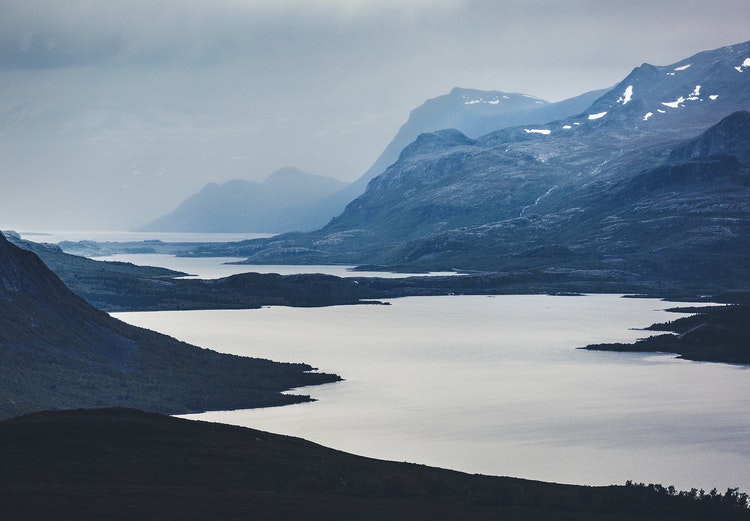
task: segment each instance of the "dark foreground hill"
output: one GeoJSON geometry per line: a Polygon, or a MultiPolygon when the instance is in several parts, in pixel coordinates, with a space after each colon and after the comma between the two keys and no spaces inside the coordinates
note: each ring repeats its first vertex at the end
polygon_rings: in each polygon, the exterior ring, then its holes
{"type": "Polygon", "coordinates": [[[244,428],[178,419],[126,409],[105,409],[39,413],[0,422],[0,510],[4,518],[16,520],[207,520],[460,520],[668,520],[749,519],[745,495],[733,489],[724,494],[677,493],[660,485],[593,487],[562,485],[517,479],[472,475],[413,464],[388,462],[350,455],[298,439],[244,428]]]}
{"type": "Polygon", "coordinates": [[[306,401],[309,397],[280,394],[291,388],[339,380],[338,376],[311,372],[312,368],[304,364],[285,364],[264,360],[221,354],[184,343],[167,336],[126,324],[93,307],[70,291],[44,264],[34,253],[19,248],[9,242],[0,233],[0,419],[38,410],[83,407],[125,406],[168,413],[267,406],[306,401]]]}

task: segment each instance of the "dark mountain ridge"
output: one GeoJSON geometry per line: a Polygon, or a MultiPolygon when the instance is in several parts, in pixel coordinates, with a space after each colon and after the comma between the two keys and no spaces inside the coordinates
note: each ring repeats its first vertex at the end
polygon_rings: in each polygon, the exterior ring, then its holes
{"type": "Polygon", "coordinates": [[[263,360],[221,354],[186,344],[161,334],[128,325],[91,306],[70,291],[42,262],[34,253],[20,249],[9,242],[0,233],[0,419],[42,409],[114,406],[130,406],[152,411],[171,413],[278,405],[309,400],[309,397],[280,394],[290,388],[339,380],[335,375],[311,372],[312,367],[302,364],[284,364],[263,360]]]}
{"type": "Polygon", "coordinates": [[[7,518],[17,520],[130,520],[134,519],[187,520],[366,520],[407,519],[411,520],[502,519],[517,521],[548,520],[644,521],[717,519],[748,520],[747,495],[731,488],[724,493],[699,491],[678,492],[672,487],[628,483],[620,486],[594,487],[555,484],[514,478],[474,475],[408,463],[388,462],[351,455],[299,439],[245,428],[166,417],[122,408],[38,413],[0,422],[0,508],[7,518]]]}
{"type": "MultiPolygon", "coordinates": [[[[35,253],[65,284],[69,289],[95,307],[108,312],[211,309],[248,309],[274,305],[306,307],[352,304],[368,303],[386,295],[370,290],[351,279],[319,274],[282,275],[271,273],[244,273],[218,279],[195,279],[181,278],[188,274],[161,268],[135,265],[130,263],[94,260],[63,252],[58,245],[27,241],[12,232],[4,232],[12,243],[21,248],[35,253]]],[[[185,244],[175,243],[177,251],[184,251],[185,244]]],[[[160,247],[169,248],[169,243],[162,243],[160,247]]]]}

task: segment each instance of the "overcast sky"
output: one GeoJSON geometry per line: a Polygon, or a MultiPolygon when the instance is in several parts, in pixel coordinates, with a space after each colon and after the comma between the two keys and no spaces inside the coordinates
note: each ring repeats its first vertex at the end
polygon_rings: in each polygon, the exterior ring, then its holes
{"type": "Polygon", "coordinates": [[[746,0],[635,0],[618,2],[597,0],[75,0],[0,0],[0,141],[2,188],[0,199],[0,227],[84,226],[97,214],[97,225],[118,228],[138,225],[161,215],[208,182],[239,178],[260,180],[278,168],[293,165],[306,172],[352,181],[367,170],[417,105],[456,86],[532,94],[553,102],[614,84],[643,62],[664,66],[701,51],[750,40],[750,3],[746,0]]]}

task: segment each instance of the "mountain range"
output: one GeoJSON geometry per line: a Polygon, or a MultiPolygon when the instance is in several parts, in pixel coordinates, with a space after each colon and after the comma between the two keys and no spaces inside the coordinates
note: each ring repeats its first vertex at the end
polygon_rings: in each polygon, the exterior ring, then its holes
{"type": "Polygon", "coordinates": [[[421,134],[446,128],[455,128],[470,136],[480,136],[488,132],[531,121],[543,122],[578,113],[590,105],[603,91],[593,91],[561,102],[551,103],[531,95],[471,89],[455,88],[450,93],[427,101],[412,111],[407,121],[371,167],[360,178],[348,185],[332,178],[307,174],[291,167],[274,172],[262,184],[236,178],[222,184],[211,183],[183,202],[172,212],[140,228],[144,231],[198,232],[247,232],[276,233],[294,231],[308,231],[320,228],[342,212],[347,204],[364,192],[369,182],[397,160],[401,150],[421,134]]]}
{"type": "Polygon", "coordinates": [[[0,419],[44,409],[125,406],[172,414],[196,411],[278,405],[310,400],[308,396],[281,394],[284,390],[305,385],[335,381],[339,379],[336,375],[312,372],[313,367],[303,364],[289,364],[221,354],[184,343],[167,336],[126,324],[93,307],[70,291],[34,253],[18,248],[0,234],[0,419]]]}
{"type": "Polygon", "coordinates": [[[472,138],[454,129],[422,134],[402,151],[397,161],[369,183],[367,191],[349,204],[343,212],[320,230],[204,249],[204,254],[246,255],[248,263],[344,263],[379,265],[394,269],[456,269],[494,271],[525,269],[600,271],[655,281],[664,280],[688,284],[715,283],[720,287],[748,283],[750,206],[747,150],[750,101],[750,42],[698,54],[667,66],[643,64],[580,113],[544,124],[528,123],[472,138]]]}

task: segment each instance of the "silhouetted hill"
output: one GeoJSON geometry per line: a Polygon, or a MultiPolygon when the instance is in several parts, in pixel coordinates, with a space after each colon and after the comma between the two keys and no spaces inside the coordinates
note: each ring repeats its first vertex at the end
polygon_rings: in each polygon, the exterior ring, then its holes
{"type": "Polygon", "coordinates": [[[154,267],[142,266],[121,262],[98,261],[65,253],[58,246],[23,240],[16,234],[5,232],[13,243],[26,250],[33,251],[66,285],[69,289],[95,307],[109,312],[122,311],[190,310],[199,309],[246,309],[272,305],[304,307],[356,304],[382,297],[383,293],[368,288],[351,279],[321,274],[300,274],[283,276],[275,273],[244,273],[218,279],[183,279],[185,273],[154,267]]]}
{"type": "Polygon", "coordinates": [[[238,179],[219,184],[211,183],[179,205],[174,211],[142,227],[143,231],[200,232],[254,232],[273,233],[292,230],[310,230],[325,224],[335,215],[320,207],[318,203],[341,190],[346,184],[333,178],[311,175],[290,167],[272,173],[262,184],[238,179]]]}
{"type": "Polygon", "coordinates": [[[0,510],[6,518],[19,521],[47,519],[64,520],[249,520],[373,520],[398,519],[438,521],[462,519],[617,521],[696,520],[747,520],[746,496],[733,489],[724,494],[678,493],[660,485],[636,485],[593,487],[554,484],[510,478],[473,475],[414,464],[382,461],[350,455],[298,439],[244,428],[166,417],[132,410],[108,409],[39,413],[0,422],[0,510]]]}
{"type": "Polygon", "coordinates": [[[280,394],[291,388],[338,380],[338,376],[311,372],[312,367],[302,364],[284,364],[263,360],[221,354],[187,344],[157,333],[128,325],[91,306],[73,293],[54,275],[34,253],[19,248],[9,242],[0,233],[0,419],[36,410],[84,407],[127,406],[168,413],[267,406],[306,401],[309,397],[280,394]]]}

